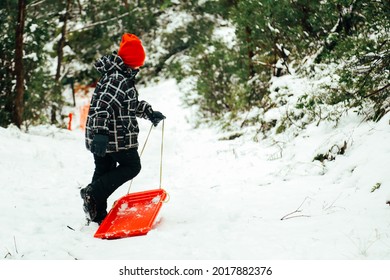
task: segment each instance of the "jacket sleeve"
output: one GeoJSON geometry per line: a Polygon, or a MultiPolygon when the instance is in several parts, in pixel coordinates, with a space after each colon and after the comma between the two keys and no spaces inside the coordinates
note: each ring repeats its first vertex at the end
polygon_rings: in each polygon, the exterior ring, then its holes
{"type": "Polygon", "coordinates": [[[142,100],[143,101],[138,101],[136,111],[136,116],[142,118],[149,119],[153,112],[152,106],[148,103],[147,102],[142,100]]]}

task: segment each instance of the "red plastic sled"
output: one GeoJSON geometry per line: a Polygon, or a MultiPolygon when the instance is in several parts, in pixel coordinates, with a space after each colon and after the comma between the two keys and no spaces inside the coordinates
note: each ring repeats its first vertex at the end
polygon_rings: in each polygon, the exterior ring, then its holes
{"type": "Polygon", "coordinates": [[[134,236],[145,235],[150,231],[161,207],[167,195],[167,193],[162,189],[155,189],[146,191],[128,194],[116,201],[113,207],[105,218],[93,237],[105,239],[115,239],[134,236]]]}

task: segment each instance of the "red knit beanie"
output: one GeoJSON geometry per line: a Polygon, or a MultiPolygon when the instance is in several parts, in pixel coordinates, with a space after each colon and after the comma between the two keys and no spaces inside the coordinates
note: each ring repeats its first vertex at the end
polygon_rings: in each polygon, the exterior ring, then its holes
{"type": "Polygon", "coordinates": [[[122,59],[125,64],[130,67],[133,68],[139,67],[144,65],[145,57],[146,57],[144,49],[140,40],[137,36],[133,34],[125,33],[122,37],[122,41],[121,41],[119,49],[118,54],[122,59]]]}

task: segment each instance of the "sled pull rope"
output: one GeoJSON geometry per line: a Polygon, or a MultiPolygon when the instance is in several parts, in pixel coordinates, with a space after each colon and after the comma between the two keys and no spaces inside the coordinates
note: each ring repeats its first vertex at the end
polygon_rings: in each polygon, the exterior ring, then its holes
{"type": "MultiPolygon", "coordinates": [[[[165,121],[163,119],[162,124],[162,135],[161,146],[160,165],[160,174],[159,187],[161,190],[162,186],[162,169],[163,160],[162,162],[163,154],[164,136],[165,121]]],[[[147,143],[150,135],[153,128],[153,123],[150,128],[147,136],[140,153],[140,157],[141,157],[143,153],[147,143]]],[[[133,179],[130,182],[127,194],[129,194],[132,185],[133,179]]]]}
{"type": "Polygon", "coordinates": [[[143,153],[147,143],[150,135],[153,128],[153,123],[150,128],[147,136],[143,146],[140,153],[140,157],[141,157],[143,153]]]}
{"type": "MultiPolygon", "coordinates": [[[[142,148],[140,153],[140,157],[141,157],[143,153],[147,143],[153,127],[153,123],[150,128],[145,141],[142,148]]],[[[131,179],[128,190],[127,194],[131,193],[130,192],[131,187],[132,185],[133,179],[131,179]]]]}
{"type": "Polygon", "coordinates": [[[159,187],[161,190],[162,186],[162,178],[163,162],[163,154],[164,138],[164,132],[165,122],[163,118],[162,123],[162,132],[161,147],[160,164],[160,178],[159,187]]]}
{"type": "MultiPolygon", "coordinates": [[[[162,131],[161,148],[160,165],[160,183],[159,188],[162,189],[162,180],[163,162],[163,152],[164,142],[164,138],[165,122],[163,118],[162,123],[162,131]]],[[[169,193],[166,192],[166,197],[164,201],[161,202],[163,203],[168,203],[170,199],[170,197],[169,193]]]]}

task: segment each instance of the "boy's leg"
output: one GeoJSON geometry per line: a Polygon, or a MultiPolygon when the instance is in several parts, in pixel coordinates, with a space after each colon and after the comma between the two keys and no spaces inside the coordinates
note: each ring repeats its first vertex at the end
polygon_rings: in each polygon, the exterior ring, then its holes
{"type": "Polygon", "coordinates": [[[89,220],[100,223],[104,219],[107,214],[107,200],[93,190],[92,184],[102,176],[108,172],[116,167],[116,163],[111,157],[107,155],[103,157],[99,157],[94,155],[95,168],[91,184],[81,190],[80,193],[81,196],[84,201],[83,207],[86,214],[89,220]]]}
{"type": "Polygon", "coordinates": [[[115,169],[116,165],[116,161],[108,154],[107,154],[103,157],[101,157],[94,155],[94,158],[95,168],[92,180],[93,183],[95,181],[105,174],[114,169],[115,169]]]}
{"type": "Polygon", "coordinates": [[[107,172],[103,174],[97,179],[92,183],[93,193],[99,201],[106,201],[109,196],[119,187],[126,182],[130,180],[136,176],[140,172],[141,168],[140,159],[137,149],[130,149],[128,150],[122,151],[114,153],[110,153],[105,156],[110,156],[113,161],[118,163],[119,165],[107,172]]]}

